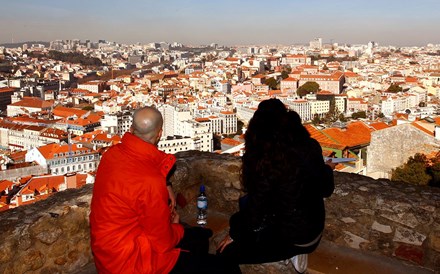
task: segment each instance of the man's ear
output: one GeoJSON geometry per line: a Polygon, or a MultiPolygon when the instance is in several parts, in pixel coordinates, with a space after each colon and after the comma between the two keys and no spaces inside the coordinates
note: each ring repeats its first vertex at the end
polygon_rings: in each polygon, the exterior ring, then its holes
{"type": "Polygon", "coordinates": [[[161,138],[163,131],[163,129],[161,128],[157,135],[155,144],[157,145],[159,142],[161,138]]]}

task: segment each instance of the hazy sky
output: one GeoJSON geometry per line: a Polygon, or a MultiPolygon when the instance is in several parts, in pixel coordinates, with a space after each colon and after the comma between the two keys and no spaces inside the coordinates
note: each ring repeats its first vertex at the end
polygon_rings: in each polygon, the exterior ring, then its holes
{"type": "Polygon", "coordinates": [[[287,44],[306,43],[316,37],[321,37],[325,43],[333,42],[344,43],[360,43],[365,44],[369,41],[375,41],[382,45],[395,45],[399,46],[422,45],[429,43],[440,43],[440,0],[265,0],[155,0],[71,0],[0,0],[0,43],[18,42],[39,40],[48,41],[59,39],[76,39],[96,41],[100,39],[122,43],[175,42],[197,45],[215,43],[222,45],[248,44],[287,44]]]}

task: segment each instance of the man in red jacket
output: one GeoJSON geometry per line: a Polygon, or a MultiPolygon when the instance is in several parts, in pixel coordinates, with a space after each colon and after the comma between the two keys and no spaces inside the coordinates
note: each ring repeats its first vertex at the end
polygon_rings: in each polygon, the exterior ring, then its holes
{"type": "MultiPolygon", "coordinates": [[[[202,254],[184,250],[183,242],[202,242],[212,236],[204,231],[196,230],[191,233],[186,233],[190,229],[185,229],[179,222],[179,215],[168,206],[169,195],[166,185],[166,176],[175,163],[175,157],[158,150],[157,145],[161,137],[163,120],[159,111],[151,107],[145,107],[135,111],[130,132],[124,135],[121,143],[110,148],[103,156],[97,172],[91,205],[90,221],[91,235],[91,245],[98,273],[232,273],[216,256],[206,253],[202,254]],[[184,234],[190,235],[193,239],[184,239],[184,234]],[[201,234],[205,239],[195,239],[201,234]]],[[[238,266],[232,269],[239,274],[238,266]]]]}

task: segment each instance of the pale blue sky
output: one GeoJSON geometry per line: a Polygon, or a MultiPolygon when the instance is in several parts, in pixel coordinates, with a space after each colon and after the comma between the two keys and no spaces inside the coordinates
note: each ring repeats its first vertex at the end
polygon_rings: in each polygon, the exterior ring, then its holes
{"type": "Polygon", "coordinates": [[[49,41],[59,39],[88,39],[95,41],[102,39],[122,43],[175,41],[193,45],[216,43],[222,45],[249,44],[289,44],[306,43],[316,37],[321,37],[326,44],[331,41],[340,43],[365,44],[369,41],[375,41],[382,45],[395,45],[399,46],[422,45],[429,43],[440,43],[440,0],[275,0],[216,0],[117,0],[0,0],[0,43],[40,40],[49,41]]]}

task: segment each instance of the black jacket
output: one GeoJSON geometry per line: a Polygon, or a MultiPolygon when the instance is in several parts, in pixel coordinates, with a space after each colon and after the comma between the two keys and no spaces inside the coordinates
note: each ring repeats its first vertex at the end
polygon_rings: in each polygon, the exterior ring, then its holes
{"type": "Polygon", "coordinates": [[[331,168],[324,163],[321,147],[317,141],[311,138],[295,148],[295,157],[281,178],[272,178],[268,176],[264,178],[256,176],[252,178],[254,187],[248,192],[247,196],[240,209],[239,218],[233,218],[238,221],[230,222],[230,235],[235,240],[244,239],[258,241],[261,233],[268,228],[273,233],[280,233],[280,237],[284,239],[290,244],[303,244],[308,243],[315,239],[324,229],[325,215],[324,199],[332,194],[334,189],[333,172],[331,168]]]}

